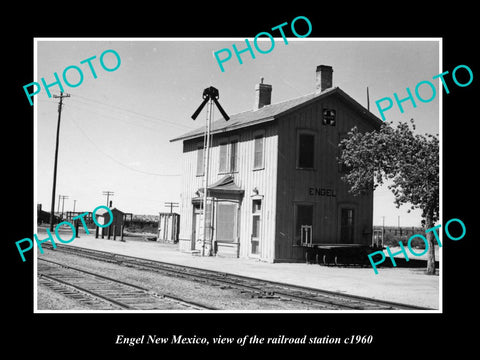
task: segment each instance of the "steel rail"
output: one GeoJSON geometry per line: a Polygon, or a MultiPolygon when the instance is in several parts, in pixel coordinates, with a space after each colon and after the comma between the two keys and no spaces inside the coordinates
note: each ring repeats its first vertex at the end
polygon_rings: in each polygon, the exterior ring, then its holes
{"type": "MultiPolygon", "coordinates": [[[[215,308],[210,307],[194,302],[186,300],[173,296],[165,294],[159,294],[148,289],[140,286],[103,275],[54,261],[40,258],[38,260],[55,265],[61,268],[65,268],[71,270],[107,281],[116,284],[120,284],[140,291],[144,294],[161,299],[165,299],[169,301],[178,303],[188,307],[192,307],[198,310],[215,310],[215,308]]],[[[125,309],[130,309],[134,310],[138,308],[133,306],[111,298],[93,291],[82,286],[60,279],[59,278],[45,273],[40,270],[39,273],[40,276],[50,280],[76,289],[80,291],[102,299],[125,309]]]]}
{"type": "Polygon", "coordinates": [[[119,254],[98,250],[87,249],[78,247],[62,246],[57,246],[57,250],[68,253],[82,256],[88,254],[87,257],[101,261],[108,261],[138,268],[144,268],[153,271],[173,274],[175,276],[196,278],[205,281],[215,282],[228,285],[235,288],[242,288],[266,296],[271,296],[275,295],[299,300],[305,302],[326,304],[332,306],[356,310],[362,310],[369,309],[373,306],[375,310],[432,310],[432,309],[424,307],[348,294],[343,294],[333,291],[313,288],[299,285],[295,285],[234,274],[205,269],[184,265],[170,263],[127,255],[119,254]],[[266,291],[265,287],[270,287],[271,291],[266,291]],[[241,283],[238,281],[250,282],[250,284],[241,283]],[[323,296],[324,298],[314,298],[323,296]],[[327,300],[325,297],[331,297],[327,300]]]}

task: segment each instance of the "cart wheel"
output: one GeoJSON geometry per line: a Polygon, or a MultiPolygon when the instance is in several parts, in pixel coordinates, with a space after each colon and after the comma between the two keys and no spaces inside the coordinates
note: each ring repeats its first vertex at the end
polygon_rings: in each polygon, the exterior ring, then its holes
{"type": "Polygon", "coordinates": [[[323,257],[323,263],[324,265],[328,265],[327,259],[328,261],[327,256],[327,254],[324,254],[323,257]]]}
{"type": "Polygon", "coordinates": [[[317,253],[315,257],[315,260],[316,264],[320,264],[319,254],[317,253]]]}
{"type": "Polygon", "coordinates": [[[340,265],[339,257],[337,255],[334,257],[334,261],[335,265],[338,265],[336,266],[340,265]]]}

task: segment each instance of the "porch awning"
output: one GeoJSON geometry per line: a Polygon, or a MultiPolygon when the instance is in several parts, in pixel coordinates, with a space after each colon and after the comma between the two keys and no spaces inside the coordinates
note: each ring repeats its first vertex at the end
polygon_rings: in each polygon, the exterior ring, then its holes
{"type": "MultiPolygon", "coordinates": [[[[239,194],[243,195],[244,194],[244,190],[239,187],[239,186],[235,184],[233,177],[231,175],[227,175],[222,178],[216,182],[208,186],[209,193],[215,193],[213,192],[222,193],[239,194]]],[[[203,194],[204,188],[201,188],[197,190],[203,194]]]]}

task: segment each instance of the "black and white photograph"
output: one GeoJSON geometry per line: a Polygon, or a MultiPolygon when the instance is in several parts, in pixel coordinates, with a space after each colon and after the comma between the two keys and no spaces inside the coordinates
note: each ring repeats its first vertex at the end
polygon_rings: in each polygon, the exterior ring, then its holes
{"type": "MultiPolygon", "coordinates": [[[[461,181],[471,155],[462,134],[469,131],[477,71],[470,50],[454,43],[455,35],[446,30],[409,32],[389,31],[322,31],[325,15],[289,11],[250,23],[238,21],[209,31],[118,31],[27,32],[22,38],[24,74],[15,80],[17,104],[24,118],[13,126],[25,135],[12,162],[18,169],[10,180],[24,201],[16,200],[15,225],[8,230],[8,256],[15,268],[16,314],[36,333],[43,327],[63,341],[61,349],[91,340],[91,347],[127,355],[183,351],[253,351],[263,348],[320,354],[361,351],[361,355],[401,345],[402,341],[447,339],[446,330],[459,327],[459,320],[451,321],[474,281],[472,265],[474,223],[465,203],[477,193],[470,190],[471,176],[461,181]],[[72,340],[93,324],[91,339],[72,340]]],[[[463,332],[452,336],[458,342],[463,332]]]]}
{"type": "MultiPolygon", "coordinates": [[[[411,70],[412,79],[439,75],[440,39],[341,39],[292,39],[268,39],[254,42],[260,48],[274,48],[269,54],[254,55],[255,45],[248,43],[252,50],[238,53],[244,64],[225,63],[225,74],[220,71],[211,51],[241,46],[234,40],[157,39],[89,40],[37,40],[37,73],[52,75],[59,68],[64,77],[60,81],[78,86],[57,91],[57,95],[37,94],[37,237],[42,241],[37,250],[37,310],[211,310],[288,311],[441,310],[441,294],[439,289],[441,246],[409,237],[426,232],[424,212],[433,211],[438,219],[439,187],[439,101],[435,94],[441,89],[440,80],[432,80],[436,87],[423,86],[410,98],[398,103],[416,119],[405,135],[397,129],[400,123],[383,123],[373,100],[400,92],[404,78],[397,75],[399,65],[411,70]],[[399,153],[392,153],[386,146],[398,147],[399,135],[411,142],[399,153]],[[356,136],[368,132],[382,138],[370,149],[365,149],[371,139],[356,136]],[[429,172],[429,176],[412,179],[408,167],[429,172]],[[415,188],[429,187],[431,198],[411,203],[423,194],[415,188]],[[350,184],[344,178],[349,170],[365,184],[350,184]],[[385,186],[372,190],[376,175],[384,177],[385,186]],[[94,55],[92,67],[75,65],[94,55]],[[429,249],[434,255],[433,264],[427,264],[429,249]],[[351,157],[370,157],[367,164],[351,157]],[[390,126],[394,131],[381,133],[382,126],[390,126]],[[428,265],[435,267],[431,274],[424,273],[428,265]],[[57,149],[56,127],[61,126],[57,149]],[[75,67],[62,71],[61,63],[75,67]],[[367,168],[385,161],[385,167],[367,168]],[[383,251],[369,261],[368,254],[383,251]],[[387,245],[396,256],[388,258],[387,245]],[[340,144],[350,140],[343,152],[340,144]],[[202,84],[218,85],[202,89],[202,84]],[[353,185],[362,187],[354,194],[353,185]],[[54,170],[56,183],[52,194],[54,170]]],[[[399,109],[384,112],[391,119],[398,117],[399,109]]]]}

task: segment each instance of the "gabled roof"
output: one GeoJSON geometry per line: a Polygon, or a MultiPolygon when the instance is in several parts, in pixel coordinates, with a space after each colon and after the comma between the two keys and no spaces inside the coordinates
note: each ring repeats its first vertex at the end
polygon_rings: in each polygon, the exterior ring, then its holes
{"type": "MultiPolygon", "coordinates": [[[[109,212],[103,207],[101,208],[94,213],[98,216],[104,216],[109,212]]],[[[112,213],[116,212],[119,213],[124,214],[124,212],[118,209],[113,207],[109,207],[109,208],[112,213]]]]}
{"type": "MultiPolygon", "coordinates": [[[[243,194],[244,190],[239,187],[239,186],[235,184],[233,177],[230,175],[226,175],[216,182],[208,186],[208,192],[212,191],[221,192],[226,192],[230,193],[243,194]]],[[[204,193],[204,188],[197,189],[200,193],[204,193]]]]}
{"type": "MultiPolygon", "coordinates": [[[[300,107],[305,106],[319,99],[336,94],[343,98],[348,103],[358,112],[374,124],[378,126],[383,123],[381,120],[366,109],[360,104],[344,92],[338,87],[333,87],[320,92],[316,92],[278,103],[265,106],[259,109],[246,111],[230,116],[230,120],[226,121],[222,118],[211,123],[211,134],[215,134],[234,130],[255,125],[260,123],[272,121],[276,118],[300,107]]],[[[169,140],[172,142],[182,140],[189,140],[204,135],[205,125],[199,128],[186,133],[176,138],[169,140]]]]}

